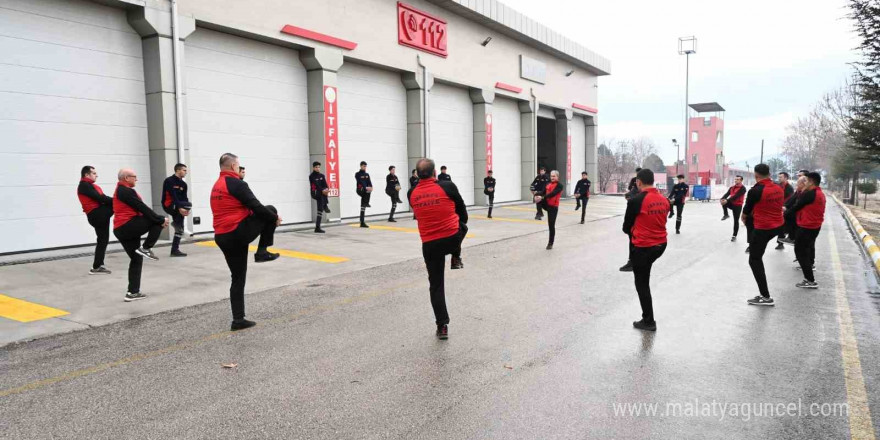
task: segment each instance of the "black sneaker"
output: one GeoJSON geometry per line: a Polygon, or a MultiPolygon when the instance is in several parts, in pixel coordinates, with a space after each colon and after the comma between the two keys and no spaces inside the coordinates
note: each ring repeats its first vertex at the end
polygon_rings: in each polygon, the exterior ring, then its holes
{"type": "Polygon", "coordinates": [[[575,212],[576,211],[580,209],[580,207],[578,204],[575,208],[575,212]]]}
{"type": "Polygon", "coordinates": [[[676,230],[676,234],[680,234],[680,230],[676,230]]]}
{"type": "Polygon", "coordinates": [[[777,243],[777,247],[776,245],[775,250],[784,250],[784,246],[783,242],[779,241],[777,243]]]}
{"type": "Polygon", "coordinates": [[[731,242],[735,242],[737,237],[736,236],[732,236],[730,240],[731,242]]]}
{"type": "Polygon", "coordinates": [[[366,208],[371,208],[371,205],[368,203],[366,206],[366,208]]]}
{"type": "Polygon", "coordinates": [[[805,280],[802,281],[796,284],[796,287],[808,289],[817,289],[818,287],[818,283],[816,282],[812,282],[805,279],[805,280]]]}
{"type": "Polygon", "coordinates": [[[649,331],[656,331],[657,329],[656,322],[651,323],[647,323],[643,320],[641,320],[633,322],[633,327],[640,330],[649,331]]]}
{"type": "Polygon", "coordinates": [[[584,220],[582,220],[578,223],[581,224],[585,224],[584,220]]]}
{"type": "Polygon", "coordinates": [[[492,216],[490,215],[487,216],[488,219],[492,219],[492,216]]]}
{"type": "Polygon", "coordinates": [[[542,217],[540,215],[536,215],[535,218],[535,220],[539,220],[538,221],[542,220],[542,217]]]}
{"type": "Polygon", "coordinates": [[[179,250],[172,250],[170,254],[171,257],[186,257],[187,255],[187,254],[179,250]]]}
{"type": "Polygon", "coordinates": [[[628,261],[625,265],[620,267],[619,270],[619,271],[624,272],[632,272],[633,270],[632,264],[631,261],[628,261]]]}
{"type": "Polygon", "coordinates": [[[782,242],[790,246],[794,246],[794,240],[790,238],[784,238],[783,237],[782,242]]]}
{"type": "Polygon", "coordinates": [[[362,228],[369,228],[369,226],[365,223],[361,223],[360,226],[362,228]]]}
{"type": "Polygon", "coordinates": [[[322,233],[322,234],[326,232],[323,229],[317,228],[314,231],[314,233],[322,233]]]}
{"type": "Polygon", "coordinates": [[[439,325],[437,328],[436,334],[439,340],[444,340],[448,339],[448,326],[444,324],[445,325],[439,325]]]}
{"type": "Polygon", "coordinates": [[[553,245],[554,244],[551,243],[547,244],[546,249],[547,250],[551,250],[553,249],[553,245]]]}
{"type": "Polygon", "coordinates": [[[451,260],[451,266],[450,268],[454,270],[463,268],[463,262],[461,258],[459,257],[452,257],[451,260]]]}
{"type": "Polygon", "coordinates": [[[275,260],[280,257],[280,253],[272,253],[267,251],[262,253],[254,253],[254,261],[257,263],[267,262],[275,260]]]}
{"type": "Polygon", "coordinates": [[[101,267],[90,269],[88,274],[93,275],[97,275],[102,274],[107,275],[111,274],[111,271],[107,269],[103,266],[99,266],[101,267]]]}
{"type": "Polygon", "coordinates": [[[159,258],[155,256],[151,249],[146,249],[142,247],[137,248],[134,252],[145,258],[149,259],[153,261],[157,261],[160,259],[159,258]]]}
{"type": "Polygon", "coordinates": [[[233,320],[231,324],[231,331],[236,331],[246,329],[255,326],[256,322],[244,319],[239,320],[233,320]]]}
{"type": "Polygon", "coordinates": [[[773,299],[769,297],[764,297],[760,295],[746,301],[750,305],[773,306],[775,305],[773,299]]]}
{"type": "Polygon", "coordinates": [[[389,217],[388,222],[397,222],[395,219],[391,218],[390,219],[389,217]]]}
{"type": "Polygon", "coordinates": [[[145,297],[147,296],[141,293],[127,293],[124,298],[125,303],[126,302],[130,302],[139,300],[147,298],[145,297]]]}
{"type": "Polygon", "coordinates": [[[331,213],[331,210],[327,207],[325,207],[324,212],[327,213],[331,213]]]}
{"type": "Polygon", "coordinates": [[[745,253],[750,253],[750,246],[747,246],[746,251],[745,249],[745,253]]]}
{"type": "Polygon", "coordinates": [[[795,264],[798,264],[798,260],[797,258],[793,260],[794,265],[795,264]]]}
{"type": "Polygon", "coordinates": [[[721,220],[722,221],[726,220],[731,216],[727,215],[724,215],[721,220]]]}

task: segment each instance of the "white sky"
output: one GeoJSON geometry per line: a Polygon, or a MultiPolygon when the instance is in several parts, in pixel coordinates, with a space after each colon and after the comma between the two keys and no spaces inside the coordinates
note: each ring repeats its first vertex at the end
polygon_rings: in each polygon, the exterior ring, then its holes
{"type": "Polygon", "coordinates": [[[670,141],[675,137],[683,146],[684,120],[685,58],[677,53],[677,37],[693,35],[698,38],[698,53],[690,56],[690,103],[718,101],[725,109],[725,153],[727,161],[741,161],[759,156],[761,139],[765,139],[765,157],[776,154],[785,135],[785,127],[803,114],[826,92],[840,86],[851,70],[847,64],[856,60],[856,40],[847,16],[846,0],[744,0],[730,1],[712,0],[692,1],[670,0],[500,0],[508,5],[611,60],[612,75],[599,78],[599,139],[648,136],[654,140],[664,161],[669,164],[674,162],[676,152],[670,141]]]}

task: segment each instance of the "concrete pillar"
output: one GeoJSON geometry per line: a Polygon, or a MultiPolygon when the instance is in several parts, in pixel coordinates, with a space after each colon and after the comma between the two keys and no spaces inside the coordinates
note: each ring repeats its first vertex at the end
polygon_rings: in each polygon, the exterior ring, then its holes
{"type": "Polygon", "coordinates": [[[597,185],[599,181],[598,170],[598,144],[597,140],[598,130],[598,125],[597,116],[585,116],[584,118],[586,126],[585,129],[585,136],[586,152],[585,156],[586,160],[586,167],[585,169],[588,173],[591,180],[597,185]]]}
{"type": "MultiPolygon", "coordinates": [[[[322,162],[322,170],[327,177],[329,185],[331,167],[339,167],[339,160],[329,161],[326,152],[327,133],[324,126],[326,114],[324,91],[325,85],[338,88],[337,73],[343,62],[343,56],[341,50],[320,48],[300,50],[300,58],[307,71],[307,97],[309,144],[309,168],[314,161],[322,162]]],[[[326,221],[339,221],[341,217],[341,209],[340,198],[344,192],[340,191],[340,195],[335,197],[329,197],[329,206],[331,213],[326,217],[326,221]]],[[[316,217],[316,203],[311,202],[311,219],[316,217]]],[[[339,145],[340,154],[344,154],[345,146],[339,145]]]]}
{"type": "Polygon", "coordinates": [[[478,206],[487,206],[488,202],[486,197],[483,193],[483,178],[486,177],[487,153],[488,146],[491,141],[494,146],[494,140],[490,138],[487,132],[487,124],[491,123],[492,113],[492,106],[495,96],[494,90],[488,89],[469,89],[470,95],[473,105],[473,150],[474,172],[473,190],[474,192],[474,203],[478,206]]]}
{"type": "MultiPolygon", "coordinates": [[[[164,215],[161,205],[161,195],[164,179],[172,174],[174,165],[179,162],[178,153],[173,52],[173,45],[170,10],[155,9],[149,6],[132,9],[127,12],[128,23],[138,32],[142,39],[148,134],[149,156],[151,182],[152,210],[164,215]]],[[[195,30],[195,21],[192,17],[178,16],[178,37],[181,43],[178,45],[181,70],[183,65],[184,40],[195,30]]],[[[184,124],[180,129],[184,131],[184,163],[188,162],[189,152],[187,142],[185,88],[181,85],[183,95],[180,97],[184,124]]],[[[171,232],[169,227],[163,233],[163,238],[168,239],[171,232]]],[[[191,228],[192,215],[186,219],[191,228]]],[[[147,170],[135,170],[142,173],[147,170]]],[[[191,184],[191,177],[186,180],[191,184]]],[[[190,193],[195,188],[190,187],[190,193]]],[[[203,188],[194,190],[209,190],[203,188]]]]}
{"type": "MultiPolygon", "coordinates": [[[[408,168],[405,172],[407,179],[411,174],[411,170],[415,168],[418,160],[429,156],[430,131],[429,124],[429,108],[430,90],[435,82],[432,74],[425,72],[405,72],[400,76],[406,90],[407,110],[407,146],[408,168]]],[[[404,174],[399,173],[402,177],[404,174]]]]}
{"type": "Polygon", "coordinates": [[[521,200],[532,200],[532,195],[530,189],[530,185],[534,177],[537,173],[537,112],[538,104],[534,101],[518,101],[521,117],[521,200]]]}
{"type": "MultiPolygon", "coordinates": [[[[556,160],[558,171],[560,175],[559,179],[565,187],[565,194],[570,194],[573,189],[572,185],[567,176],[567,170],[574,165],[570,163],[570,158],[568,153],[569,141],[571,134],[571,127],[573,116],[573,112],[569,109],[563,110],[555,110],[554,114],[556,118],[556,160]]],[[[580,172],[574,170],[571,172],[580,172]]]]}

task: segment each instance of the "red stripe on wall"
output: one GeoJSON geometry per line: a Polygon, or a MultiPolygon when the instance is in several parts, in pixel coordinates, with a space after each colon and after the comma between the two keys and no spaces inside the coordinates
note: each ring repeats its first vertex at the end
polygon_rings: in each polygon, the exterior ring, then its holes
{"type": "Polygon", "coordinates": [[[292,35],[320,42],[349,50],[353,50],[357,47],[357,43],[341,39],[324,34],[286,24],[280,32],[292,35]]]}
{"type": "Polygon", "coordinates": [[[598,113],[598,109],[584,105],[576,103],[572,103],[572,107],[578,109],[597,114],[598,113]]]}
{"type": "Polygon", "coordinates": [[[495,86],[496,88],[516,93],[518,93],[522,92],[522,88],[517,87],[515,86],[500,82],[496,82],[495,86]]]}

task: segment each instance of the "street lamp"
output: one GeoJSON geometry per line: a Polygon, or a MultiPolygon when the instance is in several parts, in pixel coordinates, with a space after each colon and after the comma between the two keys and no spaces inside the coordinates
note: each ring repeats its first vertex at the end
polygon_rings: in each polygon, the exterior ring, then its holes
{"type": "Polygon", "coordinates": [[[679,146],[679,145],[676,139],[672,139],[672,143],[676,148],[676,160],[675,167],[676,177],[679,173],[680,151],[679,146]]]}
{"type": "MultiPolygon", "coordinates": [[[[690,133],[689,126],[689,54],[695,54],[697,49],[697,39],[693,36],[688,37],[680,37],[678,40],[678,54],[686,56],[686,86],[685,109],[685,157],[688,157],[690,133]]],[[[686,181],[689,181],[689,168],[688,161],[685,161],[684,168],[684,173],[686,177],[686,181]]]]}

